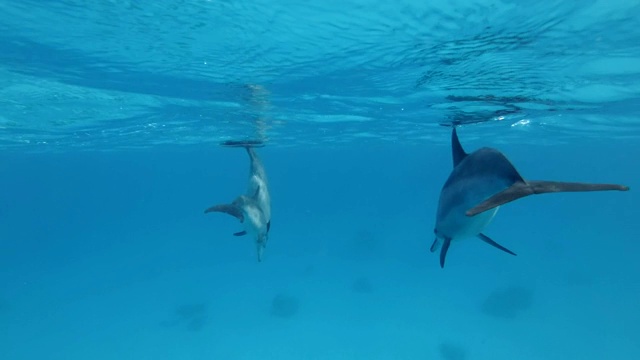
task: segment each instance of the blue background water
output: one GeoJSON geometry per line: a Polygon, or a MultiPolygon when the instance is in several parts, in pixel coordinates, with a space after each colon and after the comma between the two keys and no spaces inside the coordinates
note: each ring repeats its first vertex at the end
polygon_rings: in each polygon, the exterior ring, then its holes
{"type": "Polygon", "coordinates": [[[197,2],[163,1],[145,5],[116,0],[92,5],[74,1],[0,3],[0,215],[0,359],[26,359],[632,359],[640,357],[640,272],[637,180],[640,35],[636,22],[640,7],[636,2],[549,2],[539,6],[518,2],[464,1],[429,5],[408,1],[395,3],[346,1],[311,6],[290,2],[197,2]],[[485,233],[519,254],[512,258],[474,239],[452,245],[445,270],[439,268],[437,256],[429,252],[439,191],[451,168],[449,141],[451,123],[460,123],[460,140],[467,151],[490,145],[503,151],[526,178],[630,184],[631,192],[541,195],[505,205],[485,233]],[[201,212],[210,205],[231,200],[245,189],[248,165],[244,151],[216,146],[221,140],[265,136],[268,145],[259,150],[267,168],[273,199],[273,224],[264,262],[258,264],[251,240],[231,236],[240,226],[232,217],[201,212]]]}

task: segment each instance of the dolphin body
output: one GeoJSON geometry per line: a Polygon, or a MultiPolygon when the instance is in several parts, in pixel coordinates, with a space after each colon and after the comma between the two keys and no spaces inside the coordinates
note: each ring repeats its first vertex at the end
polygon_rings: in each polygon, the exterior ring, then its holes
{"type": "Polygon", "coordinates": [[[265,249],[271,224],[271,201],[266,173],[263,165],[254,148],[256,147],[263,146],[260,142],[246,141],[229,141],[222,144],[223,146],[234,147],[244,147],[249,155],[250,161],[250,169],[248,185],[246,193],[237,197],[232,203],[215,205],[206,209],[203,213],[220,212],[228,214],[238,219],[242,224],[245,229],[232,235],[239,236],[249,235],[254,239],[257,249],[258,262],[262,261],[264,249],[265,249]]]}
{"type": "Polygon", "coordinates": [[[455,126],[452,133],[452,151],[454,168],[441,190],[437,212],[434,232],[436,237],[430,249],[431,253],[440,249],[440,267],[444,267],[446,256],[452,241],[470,237],[478,237],[483,241],[509,254],[517,255],[493,240],[481,232],[492,220],[500,206],[529,195],[558,192],[579,192],[612,190],[627,191],[630,187],[614,184],[599,184],[525,180],[506,157],[496,149],[484,147],[468,154],[463,149],[458,138],[455,126]]]}

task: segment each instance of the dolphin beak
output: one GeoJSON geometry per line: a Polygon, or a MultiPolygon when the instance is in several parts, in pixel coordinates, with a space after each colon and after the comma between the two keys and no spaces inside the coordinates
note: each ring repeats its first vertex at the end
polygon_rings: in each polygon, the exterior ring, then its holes
{"type": "Polygon", "coordinates": [[[257,244],[257,252],[258,262],[261,262],[263,257],[264,248],[263,243],[259,242],[257,244]]]}

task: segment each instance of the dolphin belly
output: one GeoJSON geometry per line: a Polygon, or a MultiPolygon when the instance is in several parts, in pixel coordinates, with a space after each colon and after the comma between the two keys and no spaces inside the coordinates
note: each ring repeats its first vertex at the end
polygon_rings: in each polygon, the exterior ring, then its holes
{"type": "Polygon", "coordinates": [[[249,183],[247,193],[249,195],[258,194],[255,199],[258,205],[263,212],[268,222],[271,218],[271,203],[270,198],[269,187],[266,178],[255,174],[252,174],[249,179],[249,183]],[[258,192],[258,188],[260,191],[258,192]]]}
{"type": "Polygon", "coordinates": [[[448,215],[438,222],[436,229],[439,234],[452,240],[464,239],[465,238],[474,237],[481,233],[493,219],[499,208],[495,208],[473,217],[466,216],[465,212],[468,207],[457,207],[451,211],[448,215]]]}
{"type": "Polygon", "coordinates": [[[498,207],[472,217],[466,216],[466,211],[479,202],[500,191],[506,187],[504,182],[492,177],[479,177],[471,179],[458,179],[447,184],[442,190],[437,213],[435,230],[439,236],[453,240],[477,236],[492,221],[497,212],[498,207]]]}
{"type": "Polygon", "coordinates": [[[244,210],[245,221],[244,224],[248,235],[249,234],[258,237],[263,236],[267,231],[266,227],[267,225],[267,221],[263,213],[259,207],[255,205],[250,205],[252,206],[247,206],[244,210]]]}

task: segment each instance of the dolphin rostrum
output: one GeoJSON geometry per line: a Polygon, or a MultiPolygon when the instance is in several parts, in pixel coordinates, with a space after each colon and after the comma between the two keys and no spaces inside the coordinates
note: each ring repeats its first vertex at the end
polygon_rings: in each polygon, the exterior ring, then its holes
{"type": "Polygon", "coordinates": [[[441,191],[436,217],[435,239],[429,251],[434,252],[440,248],[440,266],[444,267],[446,255],[452,241],[470,237],[477,237],[496,248],[513,255],[517,255],[491,239],[481,232],[492,220],[500,206],[528,195],[557,192],[579,192],[612,190],[627,191],[630,187],[614,184],[599,184],[545,181],[530,181],[523,178],[504,154],[493,148],[483,147],[469,154],[465,152],[460,143],[454,126],[451,141],[454,168],[441,191]]]}
{"type": "Polygon", "coordinates": [[[250,235],[256,242],[258,261],[262,261],[263,254],[268,238],[271,222],[271,202],[268,183],[264,167],[254,148],[263,146],[261,142],[253,141],[227,141],[222,144],[223,146],[234,147],[244,147],[249,155],[250,161],[250,170],[248,186],[246,193],[237,197],[232,203],[215,205],[206,209],[204,213],[217,212],[226,213],[237,218],[243,224],[244,230],[232,234],[236,236],[250,235]]]}

